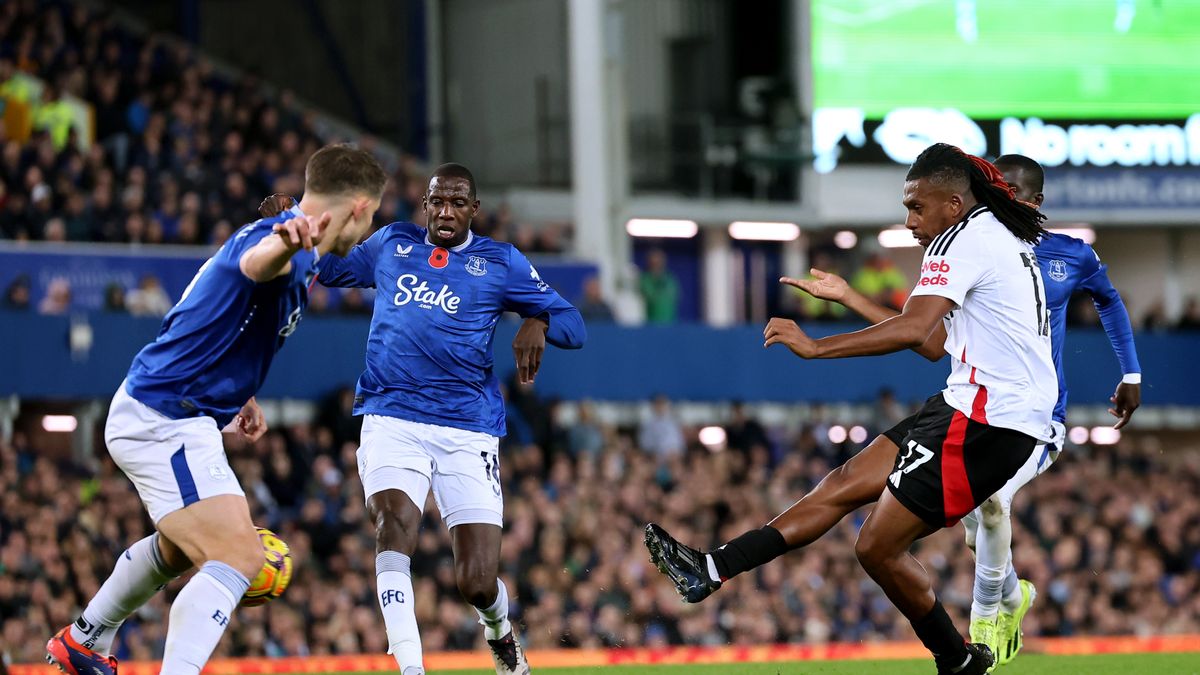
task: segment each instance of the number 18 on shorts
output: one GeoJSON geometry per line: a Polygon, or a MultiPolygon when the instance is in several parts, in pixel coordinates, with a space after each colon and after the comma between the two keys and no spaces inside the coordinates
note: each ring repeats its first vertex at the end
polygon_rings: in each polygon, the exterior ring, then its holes
{"type": "Polygon", "coordinates": [[[359,473],[366,498],[388,489],[395,489],[405,493],[422,512],[430,489],[447,528],[469,523],[503,525],[503,509],[498,448],[499,438],[484,433],[409,421],[380,415],[365,415],[363,425],[361,446],[357,453],[359,473]]]}

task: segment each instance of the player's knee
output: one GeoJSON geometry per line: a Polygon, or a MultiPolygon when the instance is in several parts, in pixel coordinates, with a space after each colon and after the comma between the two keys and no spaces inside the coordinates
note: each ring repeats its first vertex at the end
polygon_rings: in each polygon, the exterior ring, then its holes
{"type": "Polygon", "coordinates": [[[382,509],[373,515],[376,529],[376,537],[377,551],[396,551],[408,554],[414,550],[418,526],[409,523],[396,512],[386,509],[382,509]]]}
{"type": "Polygon", "coordinates": [[[861,530],[855,544],[855,552],[856,556],[863,568],[869,572],[874,569],[878,569],[884,557],[878,539],[866,531],[861,530]]]}
{"type": "Polygon", "coordinates": [[[456,565],[456,578],[459,591],[463,598],[471,605],[480,608],[487,608],[494,602],[498,592],[498,587],[496,579],[496,571],[493,566],[474,561],[465,561],[456,565]]]}
{"type": "Polygon", "coordinates": [[[235,569],[249,580],[253,580],[257,575],[264,565],[265,557],[263,546],[255,530],[251,529],[246,532],[239,532],[237,536],[228,538],[228,542],[208,558],[224,563],[235,569]]]}
{"type": "Polygon", "coordinates": [[[1005,503],[998,496],[994,495],[981,504],[980,510],[982,515],[981,524],[985,527],[990,529],[1000,526],[1008,516],[1008,509],[1005,503]]]}

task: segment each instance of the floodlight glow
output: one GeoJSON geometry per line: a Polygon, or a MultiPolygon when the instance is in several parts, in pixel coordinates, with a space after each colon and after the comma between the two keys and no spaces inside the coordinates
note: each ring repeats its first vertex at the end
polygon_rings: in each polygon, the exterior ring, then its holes
{"type": "Polygon", "coordinates": [[[791,241],[797,239],[800,234],[800,228],[796,223],[784,222],[765,222],[735,221],[729,225],[728,231],[731,238],[742,240],[781,241],[791,241]]]}
{"type": "Polygon", "coordinates": [[[45,431],[50,432],[75,432],[78,423],[75,417],[71,415],[45,415],[42,420],[42,426],[45,431]]]}
{"type": "Polygon", "coordinates": [[[1092,227],[1083,225],[1078,226],[1055,228],[1048,228],[1049,231],[1058,234],[1062,234],[1080,239],[1089,245],[1095,243],[1096,237],[1095,231],[1092,227]]]}
{"type": "Polygon", "coordinates": [[[725,445],[727,438],[726,432],[722,427],[716,426],[710,426],[700,429],[698,436],[701,444],[712,450],[720,449],[725,445]]]}
{"type": "Polygon", "coordinates": [[[853,426],[849,432],[849,438],[853,443],[860,444],[866,441],[868,436],[867,430],[861,426],[853,426]]]}
{"type": "Polygon", "coordinates": [[[919,244],[911,232],[902,226],[894,226],[893,228],[882,230],[878,236],[878,243],[885,248],[902,248],[919,246],[919,244]]]}
{"type": "Polygon", "coordinates": [[[666,238],[692,238],[698,233],[698,224],[691,220],[653,219],[633,218],[626,223],[626,230],[629,235],[637,237],[666,238]]]}
{"type": "Polygon", "coordinates": [[[858,236],[854,231],[844,230],[836,233],[834,237],[834,244],[840,249],[846,250],[854,248],[858,241],[858,236]]]}

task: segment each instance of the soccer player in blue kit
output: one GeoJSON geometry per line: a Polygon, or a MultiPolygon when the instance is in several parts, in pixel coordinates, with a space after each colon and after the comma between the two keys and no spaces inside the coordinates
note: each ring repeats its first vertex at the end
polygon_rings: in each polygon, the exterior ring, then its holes
{"type": "Polygon", "coordinates": [[[130,546],[77,621],[56,634],[47,644],[47,661],[71,675],[115,675],[117,666],[110,649],[119,625],[167,583],[193,567],[200,568],[172,603],[161,672],[167,675],[198,675],[214,650],[245,591],[264,564],[264,553],[245,498],[225,455],[221,430],[236,431],[254,441],[266,431],[265,421],[253,398],[266,376],[274,355],[297,326],[308,301],[308,289],[329,262],[339,260],[366,234],[380,201],[388,175],[369,153],[346,145],[332,145],[315,152],[306,165],[304,200],[286,213],[245,225],[201,267],[176,306],[165,317],[158,337],[138,353],[111,403],[105,430],[106,445],[115,463],[130,478],[156,526],[156,533],[130,546]],[[288,236],[273,233],[274,226],[286,221],[288,236]]]}
{"type": "MultiPolygon", "coordinates": [[[[1050,313],[1053,357],[1057,371],[1059,394],[1053,413],[1054,442],[1040,445],[1032,458],[1004,487],[963,520],[968,545],[976,551],[976,570],[970,629],[971,640],[991,645],[1000,665],[1010,662],[1021,648],[1020,622],[1037,596],[1032,582],[1018,579],[1011,557],[1011,504],[1016,491],[1055,462],[1065,440],[1067,393],[1062,357],[1068,304],[1075,291],[1086,291],[1092,298],[1124,376],[1110,400],[1115,406],[1110,412],[1120,420],[1113,426],[1123,428],[1140,404],[1141,373],[1127,310],[1094,249],[1080,239],[1061,234],[1046,233],[1035,248],[1050,313]]],[[[1040,207],[1043,201],[1044,172],[1042,166],[1027,156],[1013,154],[1000,156],[994,163],[1015,190],[1017,198],[1040,207]]]]}
{"type": "MultiPolygon", "coordinates": [[[[1047,232],[1034,249],[1043,279],[1051,326],[1052,355],[1057,372],[1059,396],[1051,417],[1056,437],[1052,443],[1039,444],[1028,461],[1006,485],[963,520],[969,546],[977,551],[975,598],[972,611],[971,639],[991,646],[999,664],[1009,663],[1021,648],[1020,622],[1037,595],[1029,581],[1019,581],[1011,562],[1010,506],[1016,490],[1048,467],[1062,447],[1067,396],[1062,361],[1067,305],[1075,290],[1084,290],[1092,295],[1124,375],[1111,399],[1117,429],[1127,424],[1140,402],[1140,372],[1127,311],[1094,250],[1080,239],[1047,232]]],[[[656,524],[647,526],[647,545],[653,544],[680,594],[689,602],[699,602],[720,588],[724,581],[816,541],[848,514],[879,499],[902,441],[914,424],[915,414],[888,430],[843,465],[830,472],[818,486],[767,525],[748,532],[707,553],[682,545],[656,524]]],[[[815,280],[783,280],[819,298],[841,303],[874,324],[898,314],[852,289],[840,276],[813,269],[815,280]]],[[[1021,155],[1004,155],[994,162],[1021,201],[1041,206],[1044,177],[1040,164],[1021,155]]],[[[935,362],[943,357],[942,335],[913,350],[935,362]]]]}
{"type": "Polygon", "coordinates": [[[526,318],[514,342],[519,381],[530,383],[538,370],[545,342],[567,349],[580,348],[587,337],[581,313],[549,287],[515,246],[472,234],[470,225],[479,208],[473,175],[460,164],[445,164],[434,171],[423,199],[427,227],[401,221],[384,227],[348,254],[324,268],[319,282],[331,287],[373,287],[377,289],[366,355],[366,369],[358,381],[354,412],[364,417],[358,463],[369,515],[377,530],[377,590],[391,651],[404,675],[424,673],[410,569],[426,499],[431,489],[452,541],[457,584],[462,596],[477,610],[498,674],[529,673],[529,666],[508,619],[509,593],[498,576],[503,514],[498,448],[505,431],[505,411],[498,381],[493,371],[492,341],[500,314],[510,310],[526,318]]]}

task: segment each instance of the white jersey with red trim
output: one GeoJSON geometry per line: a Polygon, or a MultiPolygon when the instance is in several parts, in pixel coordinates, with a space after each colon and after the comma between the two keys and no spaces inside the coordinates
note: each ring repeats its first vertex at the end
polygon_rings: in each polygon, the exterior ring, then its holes
{"type": "Polygon", "coordinates": [[[934,295],[951,299],[957,307],[944,317],[947,333],[945,348],[953,361],[944,396],[948,404],[977,422],[1019,431],[1046,442],[1052,440],[1051,418],[1058,392],[1058,380],[1052,357],[1049,314],[1041,275],[1032,246],[1018,239],[983,205],[976,205],[963,220],[935,238],[925,251],[920,278],[911,295],[934,295]]]}

